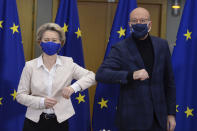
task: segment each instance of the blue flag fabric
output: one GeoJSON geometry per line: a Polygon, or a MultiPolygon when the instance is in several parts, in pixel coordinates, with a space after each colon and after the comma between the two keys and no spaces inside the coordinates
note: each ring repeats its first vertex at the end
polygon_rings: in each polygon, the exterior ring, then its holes
{"type": "Polygon", "coordinates": [[[25,62],[22,43],[20,26],[18,17],[17,10],[16,0],[0,0],[0,46],[1,44],[0,53],[0,130],[3,131],[21,131],[23,126],[25,110],[25,108],[17,103],[15,99],[18,85],[20,78],[25,62]]]}
{"type": "MultiPolygon", "coordinates": [[[[109,84],[98,83],[96,90],[95,98],[94,103],[93,118],[92,127],[94,131],[116,131],[115,123],[114,118],[115,120],[116,106],[118,101],[119,91],[120,86],[119,85],[109,84]]],[[[124,39],[130,35],[130,29],[128,24],[129,20],[129,15],[132,10],[137,7],[136,0],[119,0],[119,2],[117,8],[116,13],[112,27],[111,32],[104,59],[105,59],[108,54],[109,54],[111,47],[111,46],[124,39]]]]}
{"type": "Polygon", "coordinates": [[[182,17],[177,36],[176,46],[174,48],[172,59],[173,66],[177,91],[176,93],[177,97],[177,111],[176,120],[177,122],[176,131],[196,131],[197,129],[197,116],[196,112],[197,108],[197,13],[196,15],[197,9],[197,1],[195,0],[186,0],[186,1],[182,17]]]}
{"type": "MultiPolygon", "coordinates": [[[[83,49],[82,47],[81,32],[79,22],[78,12],[77,5],[77,1],[75,0],[61,0],[60,3],[56,18],[56,23],[60,25],[64,30],[66,34],[66,42],[64,46],[60,51],[60,55],[72,57],[74,61],[74,62],[83,67],[84,67],[83,49]]],[[[69,131],[89,131],[91,130],[90,125],[90,115],[89,102],[89,98],[88,89],[84,91],[76,94],[73,94],[71,98],[75,111],[75,115],[69,119],[69,131]]]]}

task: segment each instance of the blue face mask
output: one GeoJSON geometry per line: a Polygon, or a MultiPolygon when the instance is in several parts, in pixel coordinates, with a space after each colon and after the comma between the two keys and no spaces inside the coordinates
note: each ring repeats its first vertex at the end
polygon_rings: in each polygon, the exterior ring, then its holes
{"type": "Polygon", "coordinates": [[[143,38],[148,32],[148,28],[147,24],[133,24],[132,26],[132,30],[131,28],[133,34],[135,38],[140,39],[138,38],[143,38]]]}
{"type": "Polygon", "coordinates": [[[40,45],[42,48],[43,52],[44,52],[49,55],[53,55],[57,53],[59,50],[61,46],[61,44],[60,43],[48,42],[41,42],[40,45]]]}

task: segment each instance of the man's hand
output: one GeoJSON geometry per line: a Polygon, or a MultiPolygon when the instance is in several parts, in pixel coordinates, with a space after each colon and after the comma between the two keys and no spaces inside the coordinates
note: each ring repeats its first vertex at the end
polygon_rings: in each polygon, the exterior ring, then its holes
{"type": "Polygon", "coordinates": [[[44,103],[45,106],[48,110],[48,108],[52,108],[56,103],[57,105],[57,101],[55,99],[51,98],[45,98],[44,103]]]}
{"type": "Polygon", "coordinates": [[[133,79],[136,80],[141,80],[141,81],[145,80],[149,78],[149,76],[146,70],[144,69],[140,69],[142,70],[135,71],[133,74],[133,79]]]}
{"type": "Polygon", "coordinates": [[[63,97],[67,99],[69,99],[72,94],[74,93],[74,89],[73,88],[69,86],[70,87],[67,87],[63,88],[62,93],[63,97]]]}
{"type": "Polygon", "coordinates": [[[167,124],[167,131],[174,131],[176,125],[175,116],[171,115],[168,115],[167,124]]]}

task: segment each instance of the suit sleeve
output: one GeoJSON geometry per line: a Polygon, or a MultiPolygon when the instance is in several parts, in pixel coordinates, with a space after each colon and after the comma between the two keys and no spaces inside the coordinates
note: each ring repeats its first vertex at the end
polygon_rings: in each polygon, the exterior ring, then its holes
{"type": "Polygon", "coordinates": [[[121,70],[121,52],[119,48],[115,46],[113,46],[109,54],[101,65],[96,74],[96,80],[103,83],[107,83],[120,84],[125,84],[129,81],[127,79],[128,73],[128,71],[121,70]]]}
{"type": "Polygon", "coordinates": [[[95,85],[96,83],[95,78],[95,74],[93,72],[83,68],[75,63],[73,61],[73,78],[78,81],[75,82],[79,85],[82,90],[82,91],[86,89],[91,86],[95,85]]]}
{"type": "Polygon", "coordinates": [[[175,83],[173,71],[172,69],[171,56],[169,48],[167,41],[165,41],[165,64],[164,77],[164,81],[165,91],[166,97],[167,107],[168,115],[175,115],[176,113],[176,92],[175,83]]]}

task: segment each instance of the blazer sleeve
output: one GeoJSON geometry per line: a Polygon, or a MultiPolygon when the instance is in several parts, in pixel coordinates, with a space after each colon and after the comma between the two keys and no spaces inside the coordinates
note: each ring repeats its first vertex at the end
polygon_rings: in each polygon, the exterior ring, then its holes
{"type": "Polygon", "coordinates": [[[171,56],[169,48],[167,41],[165,41],[165,64],[164,77],[164,81],[165,91],[166,97],[167,107],[168,115],[175,115],[176,113],[176,92],[175,83],[173,71],[172,69],[171,56]]]}
{"type": "Polygon", "coordinates": [[[75,82],[80,86],[80,87],[83,91],[84,90],[91,86],[96,84],[95,78],[95,74],[93,72],[83,68],[75,63],[73,61],[72,67],[73,65],[73,78],[78,81],[75,82]]]}
{"type": "Polygon", "coordinates": [[[96,80],[103,83],[121,84],[125,84],[129,81],[127,79],[128,73],[128,71],[121,70],[121,60],[122,58],[121,53],[121,49],[119,47],[113,46],[109,54],[103,62],[98,70],[96,74],[96,80]]]}
{"type": "Polygon", "coordinates": [[[28,107],[31,107],[37,109],[43,109],[44,107],[41,103],[41,102],[43,99],[42,97],[34,96],[31,95],[31,90],[30,86],[31,80],[31,74],[32,70],[30,66],[29,67],[27,63],[26,64],[22,72],[22,73],[19,84],[18,88],[17,93],[16,99],[19,103],[28,107]]]}

